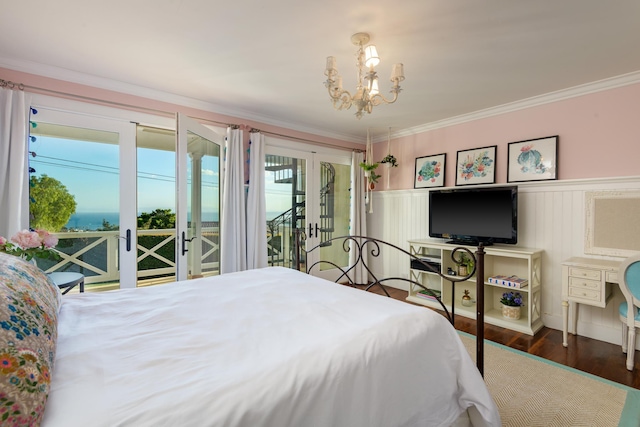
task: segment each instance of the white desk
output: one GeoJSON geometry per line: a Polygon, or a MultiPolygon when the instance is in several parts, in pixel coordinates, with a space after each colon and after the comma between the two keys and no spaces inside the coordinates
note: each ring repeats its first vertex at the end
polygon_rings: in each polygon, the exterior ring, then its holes
{"type": "Polygon", "coordinates": [[[563,317],[563,346],[567,347],[569,316],[569,311],[571,311],[572,324],[571,333],[575,335],[577,331],[578,303],[604,308],[611,297],[611,284],[618,284],[618,269],[622,261],[613,261],[579,257],[573,257],[562,262],[562,295],[563,317]]]}

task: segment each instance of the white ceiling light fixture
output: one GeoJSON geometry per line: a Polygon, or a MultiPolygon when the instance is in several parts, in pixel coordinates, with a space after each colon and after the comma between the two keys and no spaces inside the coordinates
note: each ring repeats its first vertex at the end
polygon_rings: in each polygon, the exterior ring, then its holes
{"type": "Polygon", "coordinates": [[[357,110],[355,114],[359,120],[366,113],[370,114],[374,106],[393,103],[397,100],[399,92],[401,91],[400,82],[404,80],[403,63],[394,64],[390,81],[394,84],[390,91],[393,95],[391,99],[387,99],[379,93],[378,77],[374,68],[380,61],[375,45],[364,46],[371,40],[368,33],[356,33],[351,38],[352,43],[359,47],[356,53],[357,61],[357,87],[354,95],[342,88],[342,77],[338,74],[335,57],[331,56],[327,57],[327,61],[325,73],[327,79],[324,84],[327,88],[335,110],[349,109],[354,104],[357,110]]]}

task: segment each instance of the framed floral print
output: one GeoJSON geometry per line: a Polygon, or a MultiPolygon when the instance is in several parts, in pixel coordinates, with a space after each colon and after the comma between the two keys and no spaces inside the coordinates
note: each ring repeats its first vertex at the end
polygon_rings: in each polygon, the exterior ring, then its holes
{"type": "Polygon", "coordinates": [[[457,151],[456,172],[456,185],[491,184],[495,182],[495,166],[497,145],[486,147],[457,151]]]}
{"type": "Polygon", "coordinates": [[[507,182],[537,181],[542,180],[553,180],[557,179],[557,169],[558,135],[548,137],[508,143],[508,157],[507,182]]]}
{"type": "Polygon", "coordinates": [[[444,187],[445,177],[444,173],[445,169],[446,153],[434,155],[416,158],[415,171],[414,188],[444,187]]]}

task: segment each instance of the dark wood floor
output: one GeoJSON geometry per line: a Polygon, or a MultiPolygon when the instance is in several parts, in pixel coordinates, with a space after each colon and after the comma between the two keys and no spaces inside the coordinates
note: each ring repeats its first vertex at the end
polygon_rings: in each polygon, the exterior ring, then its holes
{"type": "MultiPolygon", "coordinates": [[[[626,354],[622,353],[620,346],[585,337],[569,335],[567,349],[562,344],[562,331],[552,329],[545,327],[534,336],[528,335],[487,324],[485,328],[485,339],[565,365],[622,384],[635,388],[640,390],[640,351],[635,351],[635,369],[631,372],[626,369],[626,354]]],[[[475,335],[476,331],[476,321],[460,316],[456,316],[455,323],[456,329],[475,335]]],[[[405,301],[408,292],[395,289],[389,289],[389,293],[394,299],[405,301]]]]}

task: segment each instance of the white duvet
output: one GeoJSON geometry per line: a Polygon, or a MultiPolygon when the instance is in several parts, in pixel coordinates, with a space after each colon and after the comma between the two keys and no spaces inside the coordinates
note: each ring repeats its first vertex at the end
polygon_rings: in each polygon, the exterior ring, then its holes
{"type": "Polygon", "coordinates": [[[43,427],[132,426],[274,426],[329,426],[333,427],[449,426],[469,407],[476,423],[500,426],[499,415],[483,381],[452,326],[443,317],[427,309],[336,284],[289,269],[274,267],[146,288],[64,296],[59,318],[59,335],[50,393],[43,420],[43,427]]]}

